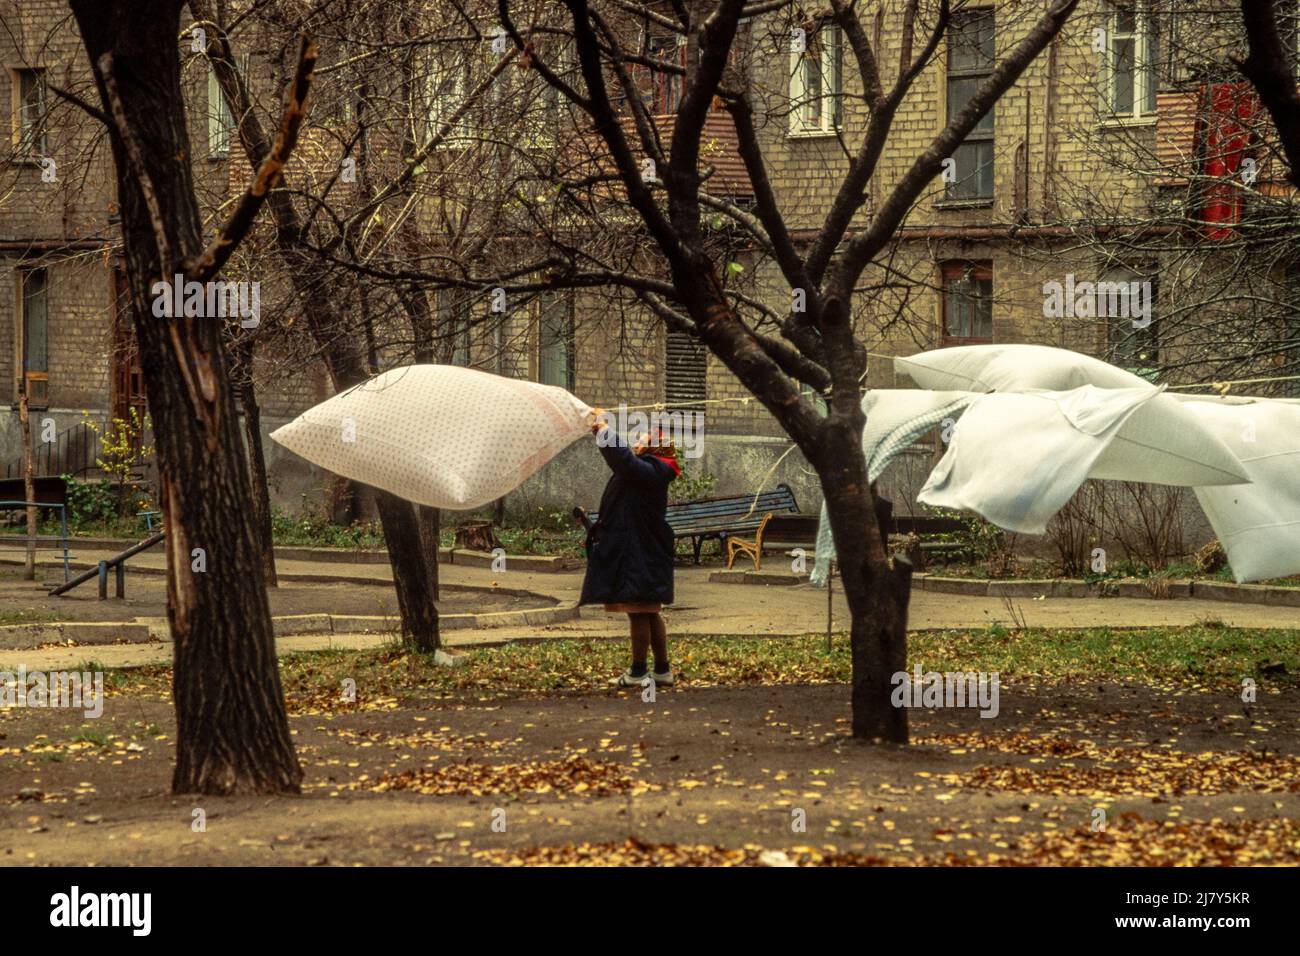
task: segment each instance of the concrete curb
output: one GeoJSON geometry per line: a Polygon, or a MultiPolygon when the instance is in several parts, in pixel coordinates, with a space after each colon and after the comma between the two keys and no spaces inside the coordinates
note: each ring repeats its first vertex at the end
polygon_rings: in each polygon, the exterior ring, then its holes
{"type": "Polygon", "coordinates": [[[709,583],[738,584],[754,584],[788,586],[807,582],[807,575],[800,575],[788,572],[776,572],[732,569],[714,571],[709,574],[709,583]]]}
{"type": "MultiPolygon", "coordinates": [[[[287,560],[318,561],[324,563],[389,564],[388,551],[286,546],[275,548],[276,558],[287,560]]],[[[586,563],[580,558],[561,555],[507,555],[505,557],[507,567],[513,570],[524,570],[539,573],[553,573],[582,567],[586,563]]],[[[491,567],[496,558],[492,553],[457,548],[439,548],[439,562],[474,567],[491,567]]],[[[78,548],[123,550],[137,543],[139,539],[69,538],[69,550],[74,553],[78,548]]],[[[39,542],[38,551],[58,550],[52,542],[39,542]]]]}
{"type": "Polygon", "coordinates": [[[43,644],[72,642],[78,645],[88,645],[122,643],[147,643],[150,639],[150,630],[147,624],[132,622],[42,622],[29,624],[0,626],[0,649],[23,649],[36,648],[43,644]]]}
{"type": "MultiPolygon", "coordinates": [[[[359,575],[338,575],[280,571],[277,576],[280,581],[292,583],[334,583],[392,587],[391,579],[359,575]]],[[[526,589],[446,583],[439,583],[442,590],[464,592],[489,592],[554,601],[550,596],[526,589]]],[[[141,564],[127,564],[127,572],[132,575],[139,574],[155,576],[163,576],[167,573],[165,568],[141,564]]],[[[68,567],[74,571],[83,571],[98,567],[95,562],[72,560],[68,567]]],[[[61,569],[63,562],[40,559],[36,561],[37,567],[61,569]]],[[[23,566],[24,559],[0,558],[0,565],[23,566]]],[[[93,588],[92,582],[86,582],[84,587],[93,588]]]]}
{"type": "MultiPolygon", "coordinates": [[[[1106,598],[1177,599],[1184,598],[1285,607],[1300,607],[1300,589],[1253,584],[1237,584],[1229,582],[1205,582],[1186,579],[1133,579],[1109,580],[1091,584],[1079,579],[1042,579],[996,580],[957,578],[921,573],[913,575],[913,589],[932,592],[996,598],[1106,598]]],[[[711,583],[787,586],[807,583],[808,575],[737,569],[713,571],[708,578],[711,583]]]]}
{"type": "MultiPolygon", "coordinates": [[[[152,633],[148,624],[137,622],[38,622],[29,624],[0,626],[0,649],[33,649],[45,644],[70,642],[77,644],[147,643],[154,639],[169,641],[167,633],[152,633]]],[[[314,634],[396,634],[401,626],[397,618],[380,615],[333,615],[326,613],[273,616],[272,620],[275,636],[280,637],[314,634]]],[[[545,626],[577,619],[579,608],[570,606],[473,614],[448,614],[440,617],[440,630],[485,629],[508,627],[545,626]]]]}

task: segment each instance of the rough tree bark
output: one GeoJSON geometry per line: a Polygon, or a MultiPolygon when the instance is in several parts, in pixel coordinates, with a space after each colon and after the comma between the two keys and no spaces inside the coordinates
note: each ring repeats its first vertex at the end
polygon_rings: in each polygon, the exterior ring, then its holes
{"type": "MultiPolygon", "coordinates": [[[[25,500],[29,502],[35,501],[34,469],[28,395],[25,381],[20,384],[19,405],[25,500]]],[[[38,522],[38,509],[30,504],[26,509],[26,530],[27,538],[23,579],[31,581],[35,581],[36,543],[35,539],[38,522]]]]}
{"type": "Polygon", "coordinates": [[[266,586],[279,587],[275,559],[270,491],[263,445],[261,440],[260,409],[256,388],[252,375],[254,350],[251,338],[245,337],[236,343],[234,350],[233,382],[243,415],[244,438],[248,449],[249,472],[253,495],[252,500],[253,520],[258,535],[266,586]]]}
{"type": "MultiPolygon", "coordinates": [[[[1288,176],[1293,185],[1300,187],[1300,92],[1297,88],[1294,61],[1295,55],[1294,42],[1283,43],[1277,23],[1278,9],[1274,0],[1241,0],[1243,19],[1250,53],[1246,59],[1237,61],[1237,66],[1253,85],[1271,116],[1290,169],[1288,176]]],[[[1288,34],[1294,38],[1294,23],[1288,34]]]]}
{"type": "MultiPolygon", "coordinates": [[[[210,281],[247,228],[261,201],[252,188],[212,250],[204,251],[190,165],[178,46],[182,0],[70,0],[106,114],[115,165],[132,310],[155,435],[167,545],[168,618],[174,643],[174,694],[178,727],[174,793],[297,792],[302,775],[289,733],[256,534],[248,520],[247,504],[252,494],[234,407],[220,321],[211,317],[154,317],[152,285],[180,273],[196,281],[210,281]]],[[[306,47],[290,110],[301,111],[315,54],[306,47]]],[[[293,143],[286,136],[281,161],[293,143]]]]}

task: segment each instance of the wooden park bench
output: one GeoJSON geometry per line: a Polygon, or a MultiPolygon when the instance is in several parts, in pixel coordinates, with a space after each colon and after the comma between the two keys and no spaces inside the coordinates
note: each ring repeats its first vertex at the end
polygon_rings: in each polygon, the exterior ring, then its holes
{"type": "MultiPolygon", "coordinates": [[[[666,518],[676,540],[686,538],[692,541],[694,563],[698,564],[703,543],[711,539],[723,542],[733,535],[756,532],[768,517],[798,513],[799,509],[795,495],[788,485],[781,483],[775,490],[754,494],[708,498],[668,504],[666,518]]],[[[592,523],[598,520],[598,513],[594,512],[587,516],[592,523]]]]}
{"type": "MultiPolygon", "coordinates": [[[[965,530],[965,522],[960,518],[926,515],[918,516],[892,515],[892,502],[884,499],[877,499],[877,519],[887,543],[891,537],[916,537],[906,555],[918,571],[936,557],[942,557],[945,564],[965,550],[966,546],[948,538],[965,530]]],[[[818,516],[799,514],[770,514],[765,516],[752,539],[729,535],[725,539],[729,570],[738,555],[743,554],[753,560],[756,571],[760,569],[764,550],[788,551],[796,548],[815,549],[819,520],[818,516]]]]}
{"type": "MultiPolygon", "coordinates": [[[[33,479],[34,500],[27,500],[25,481],[20,478],[0,479],[0,510],[24,512],[29,504],[34,505],[41,509],[55,510],[59,513],[60,535],[35,535],[32,539],[33,549],[56,549],[62,552],[65,580],[69,577],[70,558],[67,517],[67,487],[63,478],[56,476],[40,476],[33,479]]],[[[0,535],[0,549],[27,551],[27,535],[6,535],[0,535]]]]}
{"type": "Polygon", "coordinates": [[[960,518],[929,515],[912,516],[893,515],[886,524],[887,534],[902,537],[915,536],[917,540],[907,550],[907,556],[917,571],[921,571],[934,558],[942,558],[945,565],[954,558],[959,557],[967,550],[967,546],[959,542],[948,540],[948,536],[963,532],[967,524],[960,518]]]}

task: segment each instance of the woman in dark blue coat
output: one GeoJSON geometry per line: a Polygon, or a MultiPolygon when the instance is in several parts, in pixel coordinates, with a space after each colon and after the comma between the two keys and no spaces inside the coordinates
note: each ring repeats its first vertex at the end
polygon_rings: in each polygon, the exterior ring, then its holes
{"type": "Polygon", "coordinates": [[[592,429],[598,438],[599,449],[612,473],[600,500],[597,520],[589,530],[587,540],[587,566],[580,604],[604,604],[606,611],[629,614],[632,666],[611,683],[621,687],[640,686],[647,677],[647,652],[653,650],[654,666],[653,681],[670,686],[675,680],[668,660],[666,627],[660,610],[673,601],[674,538],[666,520],[667,488],[680,473],[671,443],[658,431],[641,435],[632,449],[609,430],[603,411],[596,409],[592,429]]]}

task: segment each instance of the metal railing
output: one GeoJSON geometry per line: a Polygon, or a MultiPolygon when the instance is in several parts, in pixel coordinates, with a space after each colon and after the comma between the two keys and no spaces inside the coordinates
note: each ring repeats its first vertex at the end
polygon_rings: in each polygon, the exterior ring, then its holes
{"type": "Polygon", "coordinates": [[[161,542],[165,536],[165,532],[159,531],[109,559],[99,561],[97,567],[85,571],[51,591],[51,596],[60,596],[94,577],[98,577],[98,596],[101,601],[107,599],[108,581],[108,572],[111,567],[115,572],[115,598],[124,599],[125,581],[125,562],[131,557],[161,542]]]}
{"type": "MultiPolygon", "coordinates": [[[[97,468],[96,461],[100,444],[99,434],[83,422],[72,426],[57,435],[54,441],[42,443],[33,450],[33,473],[38,476],[56,476],[66,474],[79,478],[97,468]]],[[[9,478],[24,476],[24,463],[22,457],[6,465],[4,477],[9,478]]]]}
{"type": "Polygon", "coordinates": [[[20,543],[20,550],[26,551],[30,547],[34,550],[38,541],[56,541],[60,543],[63,556],[64,581],[68,582],[70,571],[70,560],[67,515],[67,505],[41,502],[0,500],[0,510],[34,507],[43,508],[57,508],[60,513],[61,534],[57,536],[53,535],[18,535],[0,534],[0,548],[13,550],[15,546],[4,543],[12,539],[20,543]]]}

